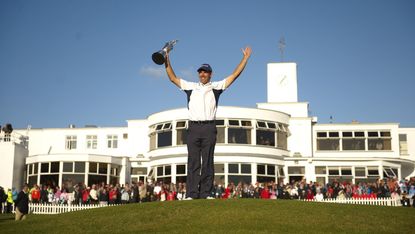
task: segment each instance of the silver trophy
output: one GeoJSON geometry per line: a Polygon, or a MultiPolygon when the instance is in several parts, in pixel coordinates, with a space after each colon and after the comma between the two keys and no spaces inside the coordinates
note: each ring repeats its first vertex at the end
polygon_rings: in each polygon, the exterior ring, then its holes
{"type": "Polygon", "coordinates": [[[161,65],[165,63],[166,58],[166,54],[173,49],[173,46],[179,41],[177,40],[172,40],[168,42],[167,42],[161,50],[152,54],[152,59],[156,64],[161,65]]]}

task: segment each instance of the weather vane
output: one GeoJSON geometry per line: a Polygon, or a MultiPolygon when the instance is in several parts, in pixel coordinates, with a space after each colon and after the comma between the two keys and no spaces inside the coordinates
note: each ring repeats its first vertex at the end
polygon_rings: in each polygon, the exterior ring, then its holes
{"type": "Polygon", "coordinates": [[[286,45],[284,37],[280,37],[282,38],[279,41],[279,47],[281,59],[281,62],[285,61],[284,60],[284,50],[286,46],[286,45]]]}

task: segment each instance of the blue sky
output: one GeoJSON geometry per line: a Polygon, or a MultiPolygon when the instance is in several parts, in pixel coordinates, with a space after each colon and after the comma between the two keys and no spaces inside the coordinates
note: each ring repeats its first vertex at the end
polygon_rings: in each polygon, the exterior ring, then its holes
{"type": "Polygon", "coordinates": [[[215,1],[94,1],[0,0],[0,124],[11,123],[17,128],[24,128],[30,124],[33,128],[52,127],[66,127],[70,124],[81,126],[92,124],[100,126],[126,126],[126,119],[142,119],[155,112],[186,106],[186,95],[168,81],[162,66],[155,65],[151,60],[151,54],[160,48],[167,40],[180,39],[171,55],[172,64],[177,75],[189,80],[197,81],[196,68],[203,63],[210,63],[214,70],[214,81],[230,74],[242,57],[241,48],[249,44],[254,52],[244,72],[231,88],[221,96],[220,105],[233,106],[256,107],[256,103],[266,102],[266,63],[280,61],[278,42],[282,36],[286,40],[285,61],[296,62],[298,66],[299,100],[310,102],[310,115],[319,117],[319,122],[326,123],[332,115],[335,122],[348,122],[355,120],[362,122],[397,122],[404,126],[415,126],[415,1],[402,1],[357,0],[347,1],[215,1]]]}

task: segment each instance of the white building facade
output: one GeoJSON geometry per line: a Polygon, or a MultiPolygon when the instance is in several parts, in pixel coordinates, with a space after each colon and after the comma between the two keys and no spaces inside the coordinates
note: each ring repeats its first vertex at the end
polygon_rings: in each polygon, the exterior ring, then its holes
{"type": "MultiPolygon", "coordinates": [[[[268,94],[266,103],[258,103],[256,108],[229,107],[219,106],[216,117],[217,133],[217,144],[215,150],[215,182],[226,185],[231,182],[237,183],[241,181],[248,183],[275,181],[289,182],[303,179],[325,183],[335,180],[357,183],[363,181],[373,181],[378,178],[393,177],[404,179],[415,175],[415,128],[400,128],[398,123],[375,123],[319,124],[316,117],[308,116],[308,102],[298,102],[297,87],[297,71],[295,63],[269,63],[268,68],[268,94]]],[[[12,132],[25,141],[0,141],[0,149],[6,170],[2,168],[0,185],[20,187],[23,182],[31,184],[52,184],[61,186],[69,186],[80,182],[90,185],[96,183],[129,183],[140,180],[145,181],[151,180],[177,183],[186,181],[187,162],[186,131],[188,125],[186,108],[162,111],[151,115],[147,119],[135,120],[127,120],[127,127],[102,128],[96,127],[17,130],[12,132]],[[12,145],[21,147],[21,150],[11,150],[12,145]],[[17,165],[10,170],[12,163],[17,165]]]]}

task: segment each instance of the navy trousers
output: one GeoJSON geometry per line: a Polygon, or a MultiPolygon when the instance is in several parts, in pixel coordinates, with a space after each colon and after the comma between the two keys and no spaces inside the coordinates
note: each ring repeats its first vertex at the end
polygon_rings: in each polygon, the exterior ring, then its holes
{"type": "Polygon", "coordinates": [[[213,189],[214,173],[214,152],[216,141],[216,125],[214,121],[211,123],[194,123],[189,121],[189,125],[187,138],[188,158],[187,178],[186,187],[186,196],[191,197],[195,199],[200,198],[205,198],[211,195],[213,189]]]}

